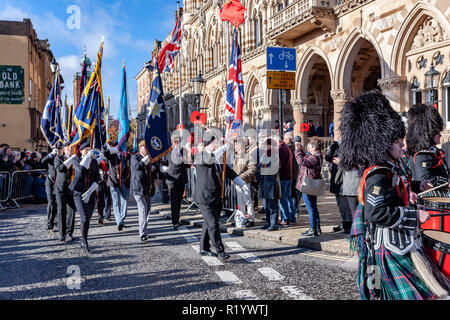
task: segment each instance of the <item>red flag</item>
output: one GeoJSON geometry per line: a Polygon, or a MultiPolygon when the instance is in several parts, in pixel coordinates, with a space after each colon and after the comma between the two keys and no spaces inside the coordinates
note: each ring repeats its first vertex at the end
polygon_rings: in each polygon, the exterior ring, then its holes
{"type": "Polygon", "coordinates": [[[228,0],[228,1],[224,3],[221,10],[220,11],[219,15],[221,20],[224,21],[230,21],[232,25],[233,25],[237,28],[245,21],[244,17],[244,13],[246,9],[241,3],[239,0],[228,0]],[[236,20],[236,24],[235,26],[235,22],[236,20]]]}

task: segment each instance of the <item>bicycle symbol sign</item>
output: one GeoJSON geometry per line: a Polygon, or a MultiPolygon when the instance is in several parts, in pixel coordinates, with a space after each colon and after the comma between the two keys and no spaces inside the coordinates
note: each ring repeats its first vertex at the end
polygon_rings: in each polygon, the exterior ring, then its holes
{"type": "Polygon", "coordinates": [[[273,47],[268,47],[266,52],[267,60],[267,70],[274,71],[296,71],[296,52],[295,48],[273,47]]]}

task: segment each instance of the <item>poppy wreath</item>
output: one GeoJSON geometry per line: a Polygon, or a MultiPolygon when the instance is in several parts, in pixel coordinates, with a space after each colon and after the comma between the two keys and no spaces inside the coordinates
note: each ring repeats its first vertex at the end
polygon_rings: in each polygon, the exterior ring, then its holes
{"type": "Polygon", "coordinates": [[[207,117],[205,113],[201,113],[198,111],[194,111],[193,113],[192,111],[191,117],[190,119],[191,123],[195,125],[197,123],[201,125],[203,125],[206,123],[207,117]]]}
{"type": "Polygon", "coordinates": [[[308,123],[304,123],[300,124],[300,131],[303,132],[308,132],[310,129],[310,127],[308,123]]]}

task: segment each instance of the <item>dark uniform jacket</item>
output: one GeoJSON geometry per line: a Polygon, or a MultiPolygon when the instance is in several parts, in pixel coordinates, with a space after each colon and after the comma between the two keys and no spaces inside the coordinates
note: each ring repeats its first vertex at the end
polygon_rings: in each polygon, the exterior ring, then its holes
{"type": "Polygon", "coordinates": [[[115,188],[120,187],[121,183],[130,189],[131,168],[130,170],[131,155],[127,153],[126,158],[122,163],[122,172],[120,166],[121,166],[121,162],[118,154],[111,154],[107,149],[104,153],[104,156],[107,158],[109,166],[108,178],[107,185],[115,188]]]}
{"type": "MultiPolygon", "coordinates": [[[[338,165],[334,164],[333,161],[334,158],[338,158],[338,154],[339,144],[336,140],[330,146],[327,151],[325,156],[325,160],[330,163],[328,165],[330,173],[330,192],[335,193],[333,194],[339,195],[341,191],[342,182],[342,178],[340,181],[336,181],[336,176],[339,170],[338,165]]],[[[342,169],[340,172],[341,177],[342,177],[342,169]]]]}
{"type": "Polygon", "coordinates": [[[55,180],[56,173],[54,164],[54,160],[57,156],[50,153],[43,158],[42,157],[41,164],[45,167],[46,165],[47,169],[47,176],[46,183],[49,183],[54,184],[55,180]]]}
{"type": "Polygon", "coordinates": [[[362,184],[364,203],[364,218],[370,225],[369,232],[372,234],[375,250],[379,248],[383,244],[385,248],[397,254],[404,255],[410,251],[414,243],[414,237],[413,233],[418,224],[416,209],[408,205],[409,201],[409,188],[408,177],[404,177],[404,173],[399,166],[387,161],[383,166],[377,166],[366,171],[365,183],[362,184]]]}
{"type": "Polygon", "coordinates": [[[144,196],[150,196],[151,191],[150,186],[152,185],[151,164],[146,165],[145,163],[141,161],[144,157],[141,154],[131,155],[131,175],[130,190],[130,194],[144,196]]]}
{"type": "Polygon", "coordinates": [[[101,183],[101,179],[100,177],[98,164],[95,158],[91,159],[89,170],[82,166],[81,165],[81,158],[75,157],[73,163],[73,168],[75,171],[73,181],[69,184],[69,189],[75,192],[84,193],[89,189],[93,182],[96,182],[99,186],[101,183]]]}
{"type": "Polygon", "coordinates": [[[410,161],[412,175],[413,187],[413,191],[420,194],[420,182],[427,180],[431,182],[433,186],[437,186],[448,182],[448,170],[445,161],[443,151],[435,147],[431,147],[430,149],[420,151],[414,155],[410,161]]]}
{"type": "Polygon", "coordinates": [[[72,176],[74,172],[73,166],[69,169],[64,165],[64,161],[66,161],[67,157],[63,155],[64,156],[60,156],[56,155],[54,161],[54,167],[56,172],[56,176],[54,194],[59,193],[68,194],[72,191],[70,190],[69,189],[69,185],[71,181],[72,176]]]}
{"type": "Polygon", "coordinates": [[[166,158],[162,165],[169,167],[166,173],[166,182],[169,188],[171,188],[176,184],[183,185],[188,182],[188,178],[187,171],[190,166],[190,164],[185,161],[184,158],[187,152],[187,150],[183,148],[178,149],[173,148],[171,152],[164,158],[166,158]]]}
{"type": "MultiPolygon", "coordinates": [[[[219,164],[215,158],[213,153],[209,153],[208,151],[204,151],[201,155],[203,160],[202,164],[195,164],[197,180],[195,188],[194,201],[199,204],[212,205],[216,204],[221,201],[221,190],[222,168],[223,164],[219,164]]],[[[235,171],[228,166],[226,166],[225,175],[227,179],[234,180],[238,176],[235,171]]]]}

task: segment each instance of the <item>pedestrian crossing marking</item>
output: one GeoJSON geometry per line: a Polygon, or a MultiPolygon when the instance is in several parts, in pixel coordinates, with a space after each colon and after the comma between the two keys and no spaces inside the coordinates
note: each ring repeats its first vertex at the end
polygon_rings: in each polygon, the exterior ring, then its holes
{"type": "Polygon", "coordinates": [[[273,281],[279,281],[284,279],[285,277],[272,268],[268,267],[264,267],[258,269],[259,272],[270,280],[273,281]]]}
{"type": "Polygon", "coordinates": [[[230,271],[216,271],[216,273],[221,279],[224,283],[228,285],[237,284],[241,284],[243,283],[235,274],[230,271]]]}
{"type": "MultiPolygon", "coordinates": [[[[262,260],[260,259],[252,253],[250,252],[241,252],[243,253],[239,253],[239,256],[251,263],[262,262],[262,260]]],[[[235,251],[243,251],[246,249],[243,247],[238,243],[234,241],[229,241],[224,243],[232,250],[235,251]]]]}
{"type": "MultiPolygon", "coordinates": [[[[201,256],[202,259],[210,266],[220,266],[224,264],[218,259],[218,258],[210,256],[201,256]]],[[[198,254],[200,251],[200,249],[198,245],[192,245],[192,247],[198,254]]]]}
{"type": "Polygon", "coordinates": [[[251,290],[242,290],[234,292],[236,299],[241,300],[259,300],[259,298],[255,296],[251,290]]]}
{"type": "Polygon", "coordinates": [[[307,295],[296,287],[294,286],[283,286],[285,287],[281,287],[281,290],[287,295],[292,298],[296,300],[314,300],[314,299],[307,295]]]}

